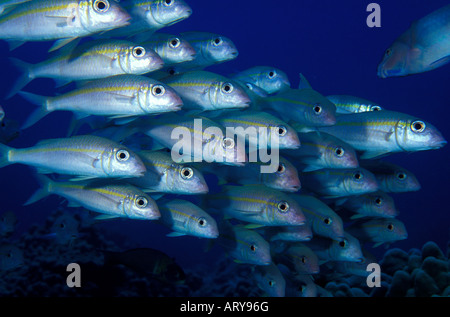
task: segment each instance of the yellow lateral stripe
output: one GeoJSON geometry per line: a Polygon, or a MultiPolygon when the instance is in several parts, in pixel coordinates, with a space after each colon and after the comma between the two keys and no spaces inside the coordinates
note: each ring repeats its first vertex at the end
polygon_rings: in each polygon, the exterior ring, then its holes
{"type": "MultiPolygon", "coordinates": [[[[66,4],[60,5],[46,6],[37,8],[30,10],[17,12],[17,13],[5,16],[4,18],[0,20],[0,23],[2,23],[15,19],[25,16],[35,14],[48,12],[52,12],[66,9],[75,5],[76,6],[82,6],[84,5],[83,1],[77,4],[74,0],[73,2],[66,4]]],[[[61,16],[61,18],[66,18],[63,16],[61,16]]]]}
{"type": "Polygon", "coordinates": [[[85,94],[95,93],[102,92],[115,92],[139,90],[142,86],[114,86],[112,87],[100,87],[88,88],[84,88],[70,92],[61,96],[75,96],[85,94]]]}
{"type": "Polygon", "coordinates": [[[244,120],[242,119],[223,119],[222,121],[226,123],[227,122],[232,123],[243,124],[252,126],[265,127],[272,127],[271,125],[257,122],[244,120]]]}
{"type": "Polygon", "coordinates": [[[276,207],[278,206],[278,204],[262,199],[255,198],[243,197],[230,196],[229,198],[232,200],[237,201],[241,201],[245,202],[254,203],[267,204],[276,207]]]}
{"type": "Polygon", "coordinates": [[[185,88],[196,87],[212,87],[217,86],[217,85],[210,82],[209,83],[207,82],[172,82],[174,83],[169,83],[170,86],[175,87],[181,87],[185,88]]]}
{"type": "Polygon", "coordinates": [[[90,152],[101,153],[105,150],[103,149],[90,149],[76,148],[72,148],[62,147],[58,148],[54,147],[56,148],[34,148],[24,149],[24,151],[28,154],[32,153],[47,152],[71,152],[88,153],[90,152]]]}
{"type": "Polygon", "coordinates": [[[397,125],[398,123],[398,121],[375,121],[355,122],[348,122],[342,121],[344,122],[337,122],[336,125],[339,126],[375,126],[373,127],[385,126],[392,127],[397,125]]]}
{"type": "Polygon", "coordinates": [[[78,189],[83,190],[95,192],[102,194],[104,194],[117,197],[124,199],[128,198],[126,194],[122,194],[114,191],[102,188],[98,188],[86,187],[85,185],[67,184],[62,184],[64,185],[59,185],[68,188],[78,189]]]}
{"type": "Polygon", "coordinates": [[[180,215],[184,217],[186,217],[192,220],[196,220],[197,218],[193,216],[182,211],[176,209],[172,207],[163,207],[161,208],[165,208],[171,212],[175,213],[176,214],[180,215]]]}

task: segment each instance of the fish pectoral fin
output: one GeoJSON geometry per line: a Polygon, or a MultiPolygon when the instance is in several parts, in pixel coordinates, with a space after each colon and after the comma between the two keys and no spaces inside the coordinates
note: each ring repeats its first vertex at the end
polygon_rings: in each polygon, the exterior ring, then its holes
{"type": "Polygon", "coordinates": [[[168,237],[174,237],[185,236],[186,234],[178,232],[172,232],[166,235],[168,237]]]}
{"type": "Polygon", "coordinates": [[[110,215],[105,214],[97,216],[93,219],[100,220],[106,220],[110,219],[119,218],[119,216],[115,215],[110,215]]]}
{"type": "Polygon", "coordinates": [[[438,60],[437,60],[430,64],[430,67],[437,68],[442,66],[450,62],[450,55],[448,55],[444,57],[438,60]]]}
{"type": "Polygon", "coordinates": [[[360,155],[360,159],[367,159],[380,158],[384,156],[386,156],[390,154],[390,152],[384,151],[365,151],[360,155]]]}
{"type": "Polygon", "coordinates": [[[50,52],[57,50],[71,42],[78,38],[77,37],[73,37],[71,38],[66,38],[55,41],[51,48],[47,51],[50,52]]]}

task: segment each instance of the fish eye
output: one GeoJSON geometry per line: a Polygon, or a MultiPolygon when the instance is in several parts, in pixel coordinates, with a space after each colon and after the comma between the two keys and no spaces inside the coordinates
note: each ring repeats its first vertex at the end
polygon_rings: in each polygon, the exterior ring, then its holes
{"type": "Polygon", "coordinates": [[[135,48],[134,46],[132,53],[134,57],[138,58],[144,56],[146,51],[145,50],[144,48],[140,46],[136,46],[135,48]]]}
{"type": "Polygon", "coordinates": [[[174,38],[170,40],[169,45],[171,48],[175,48],[179,47],[180,43],[180,40],[178,38],[174,38]]]}
{"type": "Polygon", "coordinates": [[[202,227],[206,226],[207,222],[205,218],[202,217],[198,219],[198,224],[202,227]]]}
{"type": "Polygon", "coordinates": [[[371,109],[371,111],[379,111],[383,109],[379,106],[373,106],[369,109],[371,109]]]}
{"type": "Polygon", "coordinates": [[[327,225],[331,225],[332,223],[332,219],[328,217],[324,219],[324,223],[327,225]]]}
{"type": "Polygon", "coordinates": [[[286,127],[282,126],[279,126],[277,130],[278,130],[279,137],[280,136],[284,136],[287,132],[287,131],[286,127]]]}
{"type": "Polygon", "coordinates": [[[160,85],[156,85],[154,86],[153,86],[152,90],[152,94],[155,96],[160,96],[164,94],[165,93],[165,89],[164,86],[160,85]]]}
{"type": "Polygon", "coordinates": [[[250,250],[253,252],[255,252],[257,248],[256,245],[252,244],[250,247],[250,250]]]}
{"type": "Polygon", "coordinates": [[[181,177],[186,180],[187,179],[188,179],[192,178],[193,174],[193,170],[191,168],[187,167],[183,167],[180,172],[181,177]]]}
{"type": "Polygon", "coordinates": [[[280,163],[277,170],[277,173],[284,173],[286,169],[285,165],[282,163],[280,163]]]}
{"type": "Polygon", "coordinates": [[[390,48],[386,50],[385,54],[386,56],[390,56],[392,54],[392,50],[390,48]]]}
{"type": "Polygon", "coordinates": [[[344,240],[339,241],[339,246],[343,248],[347,246],[347,240],[344,239],[344,240]]]}
{"type": "Polygon", "coordinates": [[[109,2],[105,0],[96,0],[95,2],[94,0],[93,6],[94,10],[100,13],[107,12],[110,6],[109,2]]]}
{"type": "Polygon", "coordinates": [[[335,155],[338,157],[342,157],[345,153],[344,149],[341,147],[337,147],[335,150],[335,155]]]}
{"type": "Polygon", "coordinates": [[[273,79],[276,75],[276,72],[274,71],[270,71],[268,74],[269,79],[273,79]]]}
{"type": "Polygon", "coordinates": [[[174,1],[170,0],[164,0],[163,4],[168,7],[169,6],[171,6],[172,5],[174,1]]]}
{"type": "Polygon", "coordinates": [[[389,231],[393,231],[394,229],[394,225],[391,223],[390,222],[387,226],[387,228],[389,231]]]}
{"type": "Polygon", "coordinates": [[[226,93],[230,93],[232,92],[234,87],[233,86],[231,83],[224,83],[221,88],[222,92],[226,93]]]}
{"type": "Polygon", "coordinates": [[[416,133],[419,133],[424,131],[426,127],[425,123],[422,121],[414,121],[411,125],[411,130],[416,133]]]}
{"type": "Polygon", "coordinates": [[[224,138],[222,144],[223,148],[227,149],[231,149],[234,148],[235,144],[234,140],[230,138],[224,138]]]}
{"type": "Polygon", "coordinates": [[[396,175],[397,179],[401,180],[405,180],[407,177],[407,175],[406,174],[402,172],[398,172],[396,175]]]}
{"type": "Polygon", "coordinates": [[[316,115],[317,113],[317,115],[321,114],[322,110],[322,108],[319,104],[315,104],[313,108],[313,109],[316,115]]]}
{"type": "Polygon", "coordinates": [[[361,180],[363,178],[363,174],[359,172],[355,172],[353,175],[353,178],[356,180],[361,180]]]}
{"type": "Polygon", "coordinates": [[[212,43],[214,46],[218,46],[222,44],[223,42],[222,38],[220,37],[216,38],[212,41],[212,43]]]}
{"type": "Polygon", "coordinates": [[[136,206],[140,208],[142,208],[146,207],[148,203],[148,199],[144,197],[141,196],[136,198],[136,206]]]}
{"type": "Polygon", "coordinates": [[[286,202],[281,202],[279,203],[278,203],[277,207],[279,211],[283,213],[288,211],[289,209],[289,204],[286,202]]]}
{"type": "Polygon", "coordinates": [[[60,223],[59,226],[60,228],[64,228],[65,227],[64,223],[60,223]]]}
{"type": "Polygon", "coordinates": [[[116,155],[117,160],[120,161],[127,161],[129,159],[130,155],[128,151],[124,150],[119,150],[116,155]]]}
{"type": "Polygon", "coordinates": [[[377,206],[381,206],[383,203],[383,199],[380,197],[376,197],[375,199],[375,203],[377,206]]]}
{"type": "Polygon", "coordinates": [[[271,280],[269,282],[269,286],[271,287],[275,286],[275,282],[271,280]]]}

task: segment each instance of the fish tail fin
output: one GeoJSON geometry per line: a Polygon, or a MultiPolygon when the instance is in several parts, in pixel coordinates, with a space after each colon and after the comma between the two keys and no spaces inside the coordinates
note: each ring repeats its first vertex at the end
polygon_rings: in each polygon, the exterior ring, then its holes
{"type": "Polygon", "coordinates": [[[10,58],[10,62],[17,68],[18,68],[21,73],[21,74],[15,83],[10,92],[6,97],[6,99],[8,99],[15,95],[18,92],[34,79],[33,70],[33,65],[20,60],[15,58],[10,58]]]}
{"type": "Polygon", "coordinates": [[[0,168],[8,165],[11,164],[9,160],[9,154],[12,149],[12,148],[8,146],[1,143],[0,144],[0,168]]]}
{"type": "Polygon", "coordinates": [[[45,176],[37,173],[36,177],[40,187],[24,204],[24,206],[26,206],[34,203],[50,195],[50,188],[53,182],[52,180],[45,176]]]}
{"type": "Polygon", "coordinates": [[[25,129],[33,125],[52,111],[48,110],[49,97],[42,96],[26,92],[19,91],[18,94],[31,103],[32,103],[39,106],[26,120],[22,126],[21,129],[25,129]]]}

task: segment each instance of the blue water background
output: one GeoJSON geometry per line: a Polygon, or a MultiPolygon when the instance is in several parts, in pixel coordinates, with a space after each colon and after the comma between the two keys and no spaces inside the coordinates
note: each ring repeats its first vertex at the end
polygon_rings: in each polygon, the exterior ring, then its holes
{"type": "MultiPolygon", "coordinates": [[[[232,0],[228,1],[186,0],[194,10],[189,19],[160,31],[175,34],[186,31],[206,31],[221,34],[232,39],[239,51],[238,59],[207,69],[225,75],[254,66],[263,65],[278,67],[288,74],[293,87],[298,86],[298,73],[303,73],[315,89],[325,95],[338,94],[349,94],[369,99],[391,110],[409,113],[435,125],[448,140],[450,136],[450,65],[430,72],[407,77],[383,79],[377,77],[376,70],[386,48],[415,20],[449,3],[444,0],[411,0],[377,1],[381,6],[381,28],[369,28],[366,24],[367,15],[366,8],[371,1],[355,0],[337,1],[333,0],[308,1],[232,0]]],[[[439,150],[391,155],[387,159],[414,172],[423,187],[419,192],[392,195],[401,214],[397,218],[405,223],[409,236],[407,240],[396,242],[391,246],[406,249],[415,247],[420,248],[426,241],[433,240],[445,251],[449,235],[449,190],[450,172],[449,167],[450,145],[439,150]]],[[[204,253],[203,248],[205,241],[194,237],[166,238],[167,229],[146,222],[119,220],[101,224],[104,228],[114,233],[118,241],[125,238],[131,245],[157,248],[175,257],[184,266],[213,262],[221,253],[204,253]]],[[[21,206],[37,188],[32,169],[22,165],[13,165],[1,169],[0,213],[7,210],[15,210],[20,220],[19,230],[26,230],[32,223],[44,223],[49,214],[59,205],[60,199],[54,196],[48,199],[26,207],[21,206]]],[[[8,57],[15,57],[31,63],[39,62],[47,58],[47,50],[52,43],[29,43],[10,52],[5,41],[0,41],[0,96],[5,96],[18,74],[8,61],[8,57]]],[[[9,145],[16,147],[31,146],[41,139],[64,137],[71,117],[70,113],[54,112],[23,132],[21,136],[9,145]]],[[[18,96],[0,102],[9,117],[22,122],[35,107],[18,96]]],[[[48,79],[36,79],[23,90],[44,95],[53,95],[55,91],[53,81],[48,79]]],[[[381,247],[374,252],[385,252],[381,247]]]]}

